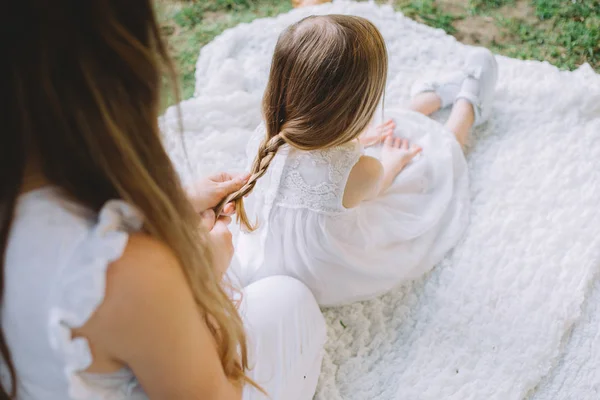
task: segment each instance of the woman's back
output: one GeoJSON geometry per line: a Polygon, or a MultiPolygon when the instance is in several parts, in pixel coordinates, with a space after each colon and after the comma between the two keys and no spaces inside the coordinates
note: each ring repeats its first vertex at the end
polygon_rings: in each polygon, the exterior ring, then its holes
{"type": "Polygon", "coordinates": [[[92,356],[86,340],[82,338],[72,339],[70,327],[82,326],[102,302],[105,292],[106,270],[111,262],[121,257],[128,240],[127,230],[138,230],[142,220],[133,208],[120,201],[109,202],[98,216],[63,198],[55,188],[43,188],[24,194],[18,201],[5,260],[5,291],[2,312],[2,323],[18,376],[20,399],[121,398],[136,387],[131,371],[126,370],[102,376],[80,374],[91,364],[92,356]]]}

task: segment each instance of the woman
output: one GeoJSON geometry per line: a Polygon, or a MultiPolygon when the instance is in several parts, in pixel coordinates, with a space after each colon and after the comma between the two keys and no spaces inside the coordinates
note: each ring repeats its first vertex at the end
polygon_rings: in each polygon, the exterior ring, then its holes
{"type": "Polygon", "coordinates": [[[172,71],[149,0],[105,0],[67,1],[22,0],[5,5],[3,15],[8,17],[0,26],[0,51],[6,56],[0,66],[4,102],[0,118],[0,227],[2,319],[0,343],[3,371],[1,399],[246,399],[264,398],[263,389],[273,399],[312,399],[320,367],[326,327],[313,297],[303,285],[289,278],[277,277],[255,283],[243,290],[241,304],[233,304],[221,282],[233,252],[227,217],[216,220],[209,210],[245,182],[223,174],[196,184],[192,201],[187,197],[160,141],[157,120],[163,71],[172,71]]]}

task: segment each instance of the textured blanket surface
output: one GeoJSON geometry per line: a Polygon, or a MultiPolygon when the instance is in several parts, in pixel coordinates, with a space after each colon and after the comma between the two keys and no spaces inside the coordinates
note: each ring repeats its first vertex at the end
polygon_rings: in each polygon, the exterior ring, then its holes
{"type": "MultiPolygon", "coordinates": [[[[329,325],[326,352],[316,400],[365,399],[596,399],[600,397],[600,283],[596,280],[600,262],[600,79],[587,64],[573,72],[563,72],[546,63],[514,60],[498,56],[500,76],[492,120],[476,130],[467,157],[470,169],[472,205],[470,226],[461,242],[429,275],[370,301],[324,311],[329,325]]],[[[443,32],[419,24],[388,8],[370,3],[338,2],[294,11],[275,18],[259,20],[230,29],[202,49],[197,65],[195,97],[180,104],[184,135],[179,134],[177,108],[170,108],[161,120],[166,145],[184,180],[217,170],[241,170],[245,167],[244,150],[249,136],[260,120],[260,104],[277,35],[288,25],[308,15],[334,13],[361,15],[373,21],[383,33],[391,56],[386,104],[401,104],[407,101],[411,84],[423,74],[435,74],[458,67],[469,49],[443,32]]]]}

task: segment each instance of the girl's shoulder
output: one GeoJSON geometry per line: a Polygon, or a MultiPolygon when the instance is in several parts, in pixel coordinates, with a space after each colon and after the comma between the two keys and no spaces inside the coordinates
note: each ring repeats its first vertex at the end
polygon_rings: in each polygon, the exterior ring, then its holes
{"type": "Polygon", "coordinates": [[[345,208],[354,208],[367,198],[371,198],[376,196],[380,186],[380,182],[384,171],[383,166],[379,160],[373,157],[367,156],[361,156],[354,166],[351,170],[345,187],[343,199],[343,204],[345,208]]]}

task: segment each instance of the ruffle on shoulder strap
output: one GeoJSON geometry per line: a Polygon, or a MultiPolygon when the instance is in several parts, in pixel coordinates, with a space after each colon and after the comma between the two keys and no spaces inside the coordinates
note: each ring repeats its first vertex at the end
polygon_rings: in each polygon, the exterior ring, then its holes
{"type": "Polygon", "coordinates": [[[83,237],[65,262],[57,279],[56,290],[51,296],[51,308],[49,318],[49,328],[50,342],[56,353],[65,360],[65,373],[69,383],[70,396],[74,399],[89,399],[94,397],[78,374],[88,368],[93,360],[86,338],[72,338],[71,329],[83,326],[102,302],[105,296],[106,274],[108,266],[122,256],[128,241],[129,233],[139,231],[143,224],[143,218],[140,212],[123,201],[113,200],[106,203],[98,215],[97,223],[83,237]]]}

